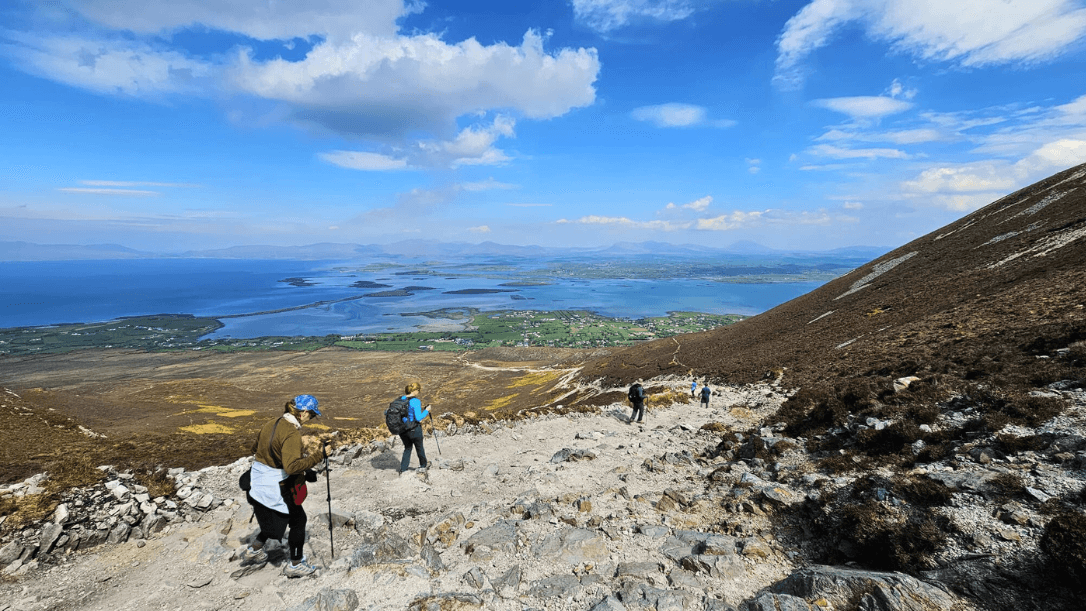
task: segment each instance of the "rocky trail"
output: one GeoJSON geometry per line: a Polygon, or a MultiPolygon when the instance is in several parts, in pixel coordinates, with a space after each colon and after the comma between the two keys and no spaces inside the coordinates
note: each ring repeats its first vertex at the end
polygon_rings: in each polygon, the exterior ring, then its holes
{"type": "MultiPolygon", "coordinates": [[[[85,492],[37,530],[29,529],[1,549],[0,611],[192,609],[281,609],[304,610],[401,609],[592,610],[641,609],[971,609],[973,604],[953,593],[955,575],[922,581],[906,575],[806,565],[812,543],[780,518],[812,496],[847,487],[855,478],[832,479],[810,469],[801,445],[766,427],[751,441],[786,448],[773,463],[735,451],[719,453],[722,431],[749,431],[787,398],[774,384],[719,387],[708,410],[690,402],[650,408],[642,425],[628,423],[629,407],[614,403],[595,414],[547,415],[516,422],[469,426],[426,443],[430,469],[396,473],[403,446],[382,441],[336,448],[332,459],[330,516],[324,477],[309,487],[307,556],[322,569],[315,578],[287,579],[281,550],[264,566],[243,566],[238,551],[258,531],[236,482],[249,460],[193,472],[170,470],[178,489],[174,497],[153,499],[119,473],[100,490],[85,492]],[[335,559],[329,541],[329,518],[334,536],[335,559]]],[[[969,531],[939,565],[945,574],[961,560],[991,562],[1036,543],[1042,519],[1025,504],[1002,510],[976,504],[970,495],[987,480],[1018,465],[986,456],[968,464],[929,466],[932,475],[958,481],[963,496],[946,509],[969,531]]],[[[1035,460],[1029,487],[1041,498],[1082,485],[1035,460]]],[[[1076,406],[1051,425],[1080,440],[1086,413],[1081,391],[1071,391],[1076,406]]],[[[0,494],[24,494],[33,481],[0,490],[0,494]]],[[[684,379],[661,381],[678,392],[686,390],[684,379]]]]}

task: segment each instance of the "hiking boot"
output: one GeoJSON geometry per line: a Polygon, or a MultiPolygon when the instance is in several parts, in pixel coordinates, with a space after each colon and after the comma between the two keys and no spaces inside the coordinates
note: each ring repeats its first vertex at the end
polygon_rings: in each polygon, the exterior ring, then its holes
{"type": "Polygon", "coordinates": [[[242,552],[242,557],[243,561],[249,564],[257,564],[266,563],[268,560],[268,554],[263,548],[259,549],[255,549],[248,545],[242,552]]]}
{"type": "Polygon", "coordinates": [[[283,570],[283,574],[289,578],[297,578],[315,575],[319,568],[309,563],[304,558],[296,564],[290,562],[283,570]]]}

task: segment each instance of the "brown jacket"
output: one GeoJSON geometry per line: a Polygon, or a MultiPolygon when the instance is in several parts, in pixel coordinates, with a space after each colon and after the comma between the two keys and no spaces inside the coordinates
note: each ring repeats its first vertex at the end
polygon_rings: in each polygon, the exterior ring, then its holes
{"type": "Polygon", "coordinates": [[[279,467],[292,475],[300,474],[313,467],[324,458],[317,454],[303,457],[300,431],[292,423],[280,417],[265,424],[259,434],[251,449],[255,456],[256,460],[268,466],[279,467]],[[269,455],[269,441],[274,427],[275,437],[270,444],[271,453],[269,455]]]}

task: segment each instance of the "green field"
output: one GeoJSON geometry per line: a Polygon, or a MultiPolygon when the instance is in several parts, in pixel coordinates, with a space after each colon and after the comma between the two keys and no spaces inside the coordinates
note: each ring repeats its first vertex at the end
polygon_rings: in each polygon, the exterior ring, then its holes
{"type": "Polygon", "coordinates": [[[473,309],[458,308],[413,314],[438,319],[465,321],[465,329],[457,331],[384,333],[350,336],[280,337],[200,339],[224,326],[218,320],[184,315],[164,315],[126,318],[108,322],[0,329],[0,355],[54,354],[93,348],[120,348],[153,351],[197,350],[220,351],[291,350],[313,350],[329,346],[378,351],[459,351],[499,346],[543,346],[581,348],[631,345],[636,342],[707,330],[743,320],[743,315],[718,315],[688,312],[671,312],[668,316],[635,320],[610,318],[579,310],[566,310],[545,312],[516,310],[483,312],[473,309]]]}

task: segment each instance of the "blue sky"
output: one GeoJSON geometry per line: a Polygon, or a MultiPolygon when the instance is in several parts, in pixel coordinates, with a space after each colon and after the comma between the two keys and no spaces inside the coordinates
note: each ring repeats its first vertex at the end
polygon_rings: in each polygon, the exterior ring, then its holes
{"type": "Polygon", "coordinates": [[[587,0],[558,1],[248,0],[63,0],[48,3],[14,0],[0,10],[0,239],[53,244],[114,244],[162,252],[256,244],[385,243],[408,239],[550,245],[595,245],[648,240],[716,246],[747,240],[775,248],[821,250],[854,245],[897,247],[1017,189],[1086,160],[1086,1],[1074,0],[587,0]]]}

